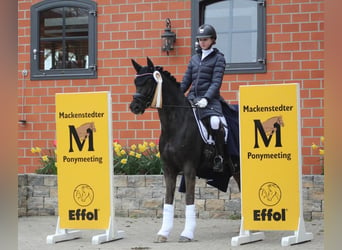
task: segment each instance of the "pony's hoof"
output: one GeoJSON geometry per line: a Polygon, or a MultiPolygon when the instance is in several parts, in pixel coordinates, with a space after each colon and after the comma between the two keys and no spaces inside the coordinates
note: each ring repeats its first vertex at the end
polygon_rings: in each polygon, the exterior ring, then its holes
{"type": "Polygon", "coordinates": [[[167,237],[161,235],[157,235],[157,237],[155,241],[153,242],[156,243],[165,243],[167,241],[167,237]]]}
{"type": "Polygon", "coordinates": [[[193,240],[184,236],[180,236],[178,242],[183,243],[192,242],[193,240]]]}

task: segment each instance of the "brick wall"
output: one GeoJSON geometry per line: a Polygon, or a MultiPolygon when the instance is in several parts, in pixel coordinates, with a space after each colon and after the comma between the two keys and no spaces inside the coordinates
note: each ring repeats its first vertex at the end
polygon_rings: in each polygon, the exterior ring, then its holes
{"type": "MultiPolygon", "coordinates": [[[[160,175],[133,175],[131,176],[115,176],[113,180],[114,190],[115,215],[122,217],[161,217],[164,200],[165,190],[164,178],[160,175]]],[[[18,216],[33,216],[58,215],[57,177],[53,175],[18,174],[18,216]]],[[[198,218],[240,218],[241,214],[241,206],[240,193],[236,183],[233,179],[229,184],[227,193],[222,192],[206,184],[205,179],[197,179],[195,194],[195,201],[198,218]]],[[[303,215],[306,220],[317,219],[323,219],[324,215],[324,176],[312,175],[307,175],[302,177],[303,211],[303,215]]],[[[184,218],[185,199],[185,195],[177,191],[175,194],[175,217],[184,218]]],[[[180,175],[177,180],[177,188],[179,185],[180,175]]]]}
{"type": "MultiPolygon", "coordinates": [[[[86,80],[56,80],[30,81],[30,6],[39,1],[35,0],[18,0],[18,120],[23,119],[28,120],[25,126],[18,125],[18,173],[32,173],[39,165],[39,159],[30,152],[31,147],[51,148],[55,139],[55,124],[54,113],[55,109],[54,94],[61,92],[108,91],[112,92],[114,140],[118,140],[123,146],[145,141],[157,140],[160,132],[156,110],[148,110],[144,115],[136,116],[131,113],[128,107],[134,92],[133,79],[135,73],[129,60],[133,58],[143,64],[147,55],[158,65],[162,65],[180,81],[184,72],[191,53],[191,0],[152,0],[148,1],[122,0],[113,1],[105,0],[98,0],[98,78],[86,80]],[[167,56],[161,49],[161,35],[164,30],[167,16],[172,20],[172,30],[177,34],[176,49],[167,56]],[[28,76],[22,76],[22,70],[28,70],[28,76]]],[[[323,134],[324,121],[323,116],[324,63],[323,58],[324,0],[280,0],[267,0],[267,74],[243,74],[225,75],[222,90],[223,98],[232,103],[237,103],[239,85],[267,84],[295,82],[300,83],[302,127],[303,174],[319,174],[323,171],[319,155],[311,149],[312,142],[319,143],[319,139],[323,134]]]]}

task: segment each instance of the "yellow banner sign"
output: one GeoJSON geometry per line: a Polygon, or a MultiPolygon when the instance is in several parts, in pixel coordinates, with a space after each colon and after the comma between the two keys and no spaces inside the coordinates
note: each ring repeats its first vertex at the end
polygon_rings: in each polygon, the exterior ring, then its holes
{"type": "Polygon", "coordinates": [[[277,84],[273,85],[240,86],[239,112],[240,116],[240,142],[242,212],[244,220],[244,229],[249,230],[297,230],[300,213],[300,194],[299,177],[301,173],[301,156],[299,116],[300,109],[299,102],[299,90],[297,84],[277,84]]]}
{"type": "Polygon", "coordinates": [[[111,104],[109,92],[94,92],[90,93],[76,93],[56,94],[56,115],[57,149],[58,185],[58,200],[59,206],[60,228],[87,229],[105,229],[108,227],[111,214],[112,204],[112,187],[111,183],[113,174],[111,116],[111,104]]]}

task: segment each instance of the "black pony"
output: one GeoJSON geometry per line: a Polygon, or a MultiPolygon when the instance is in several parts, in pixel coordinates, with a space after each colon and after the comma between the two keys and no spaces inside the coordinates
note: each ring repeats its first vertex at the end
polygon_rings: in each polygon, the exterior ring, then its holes
{"type": "MultiPolygon", "coordinates": [[[[228,151],[224,158],[225,168],[223,173],[216,173],[212,171],[211,158],[213,154],[212,149],[203,139],[200,133],[193,111],[194,107],[189,102],[180,89],[180,85],[172,75],[160,67],[155,67],[150,59],[147,57],[147,66],[142,66],[132,59],[132,63],[137,73],[135,80],[136,92],[130,105],[131,111],[135,114],[143,114],[145,110],[150,107],[157,107],[161,125],[161,133],[159,143],[159,148],[163,165],[163,170],[166,186],[166,192],[163,211],[163,224],[158,234],[156,242],[166,242],[173,226],[174,210],[174,197],[177,175],[183,173],[183,177],[180,189],[181,192],[186,192],[185,199],[186,204],[185,213],[186,220],[184,229],[180,237],[181,242],[191,241],[194,237],[194,233],[196,222],[196,214],[194,202],[195,196],[194,196],[196,176],[209,179],[208,184],[216,187],[223,191],[226,191],[230,177],[233,176],[239,185],[240,182],[238,163],[238,145],[236,145],[236,139],[238,135],[231,133],[235,138],[230,148],[234,151],[228,151]]],[[[227,105],[226,112],[229,115],[234,113],[235,131],[237,122],[237,112],[227,105]]],[[[228,116],[228,125],[230,124],[228,116]]],[[[227,129],[231,130],[232,126],[227,129]]]]}

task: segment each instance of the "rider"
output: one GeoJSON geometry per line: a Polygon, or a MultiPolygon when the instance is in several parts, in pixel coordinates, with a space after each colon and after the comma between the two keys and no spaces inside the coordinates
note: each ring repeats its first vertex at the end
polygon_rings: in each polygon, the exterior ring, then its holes
{"type": "Polygon", "coordinates": [[[216,42],[217,36],[214,27],[208,24],[203,24],[198,28],[196,37],[199,47],[196,54],[192,56],[182,81],[181,84],[181,90],[185,93],[190,88],[187,98],[198,107],[198,117],[206,124],[210,123],[211,133],[215,143],[216,153],[213,170],[216,172],[223,172],[224,138],[224,129],[221,121],[225,122],[222,111],[222,107],[220,101],[220,91],[226,63],[224,56],[218,49],[212,47],[216,42]]]}

